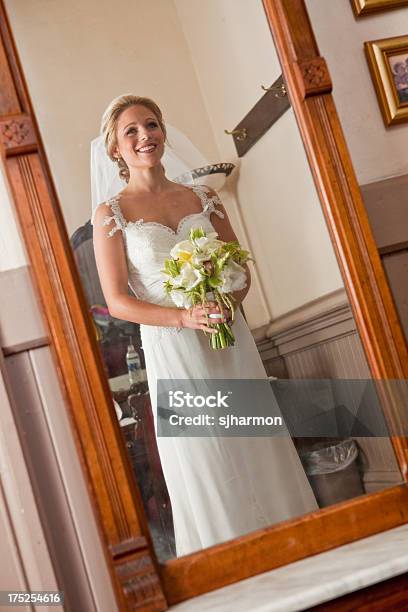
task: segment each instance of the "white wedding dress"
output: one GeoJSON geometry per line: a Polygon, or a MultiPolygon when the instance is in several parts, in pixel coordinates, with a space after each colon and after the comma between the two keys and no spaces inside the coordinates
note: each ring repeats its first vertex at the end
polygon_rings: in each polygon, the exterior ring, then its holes
{"type": "MultiPolygon", "coordinates": [[[[156,437],[163,470],[172,506],[177,556],[184,555],[319,508],[292,441],[289,437],[156,437]]],[[[252,335],[241,313],[238,309],[232,330],[236,339],[235,346],[216,351],[209,348],[208,339],[201,330],[143,325],[140,326],[153,414],[157,425],[157,379],[265,379],[267,375],[252,335]]],[[[129,285],[138,299],[161,305],[175,307],[163,288],[163,262],[176,242],[188,238],[191,227],[202,227],[206,232],[215,231],[211,221],[211,214],[224,215],[215,206],[221,201],[215,196],[210,197],[205,186],[192,186],[202,203],[202,212],[191,214],[180,220],[177,231],[159,223],[142,221],[126,222],[121,212],[118,195],[107,202],[113,214],[105,218],[105,224],[114,223],[109,235],[122,230],[126,249],[129,274],[129,285]]]]}

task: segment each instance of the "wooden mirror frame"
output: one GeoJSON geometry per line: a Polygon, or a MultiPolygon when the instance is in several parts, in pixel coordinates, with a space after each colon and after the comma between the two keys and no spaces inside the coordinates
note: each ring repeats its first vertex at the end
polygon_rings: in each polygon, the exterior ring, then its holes
{"type": "MultiPolygon", "coordinates": [[[[50,170],[7,17],[4,2],[0,0],[0,128],[2,157],[47,327],[49,340],[64,392],[84,472],[92,499],[120,609],[164,610],[170,605],[262,572],[408,522],[408,487],[403,484],[324,509],[161,564],[156,560],[140,496],[112,406],[112,400],[50,170]]],[[[265,9],[332,241],[373,379],[408,379],[408,351],[396,310],[371,231],[352,164],[332,97],[330,75],[324,59],[320,56],[303,0],[264,0],[265,9]]],[[[404,482],[407,478],[407,438],[391,438],[404,482]]],[[[398,410],[391,400],[383,405],[387,420],[398,420],[398,410]]]]}

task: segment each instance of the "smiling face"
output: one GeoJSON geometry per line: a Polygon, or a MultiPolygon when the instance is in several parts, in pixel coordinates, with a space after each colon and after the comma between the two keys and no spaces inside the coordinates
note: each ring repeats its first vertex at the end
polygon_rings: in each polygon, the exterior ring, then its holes
{"type": "Polygon", "coordinates": [[[164,152],[164,146],[165,136],[155,115],[151,110],[144,106],[138,104],[125,109],[118,118],[116,132],[117,146],[115,152],[115,156],[120,155],[126,163],[130,172],[135,169],[144,169],[159,165],[162,156],[164,152]]]}

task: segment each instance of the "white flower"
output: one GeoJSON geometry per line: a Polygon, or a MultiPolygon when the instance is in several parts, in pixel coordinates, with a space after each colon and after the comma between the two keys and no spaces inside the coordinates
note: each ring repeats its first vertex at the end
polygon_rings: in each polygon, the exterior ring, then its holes
{"type": "Polygon", "coordinates": [[[197,238],[193,241],[189,240],[184,240],[177,243],[170,252],[172,258],[180,261],[198,264],[210,260],[211,254],[219,248],[224,243],[217,239],[218,234],[215,232],[211,232],[206,236],[197,238]]]}
{"type": "Polygon", "coordinates": [[[194,246],[190,240],[184,240],[179,242],[171,249],[170,254],[173,259],[181,259],[183,260],[188,259],[188,255],[192,255],[195,249],[194,246]]]}
{"type": "Polygon", "coordinates": [[[214,238],[219,234],[215,233],[210,233],[208,237],[202,237],[195,240],[197,247],[193,254],[192,259],[192,263],[199,264],[203,262],[211,260],[211,255],[216,251],[225,243],[221,241],[214,238]]]}
{"type": "Polygon", "coordinates": [[[208,253],[212,252],[221,246],[223,242],[217,239],[218,233],[214,232],[210,232],[205,236],[195,239],[194,241],[198,249],[199,249],[208,253]]]}
{"type": "Polygon", "coordinates": [[[179,307],[190,308],[193,304],[193,303],[189,295],[183,292],[185,291],[182,290],[174,290],[170,292],[170,296],[173,301],[177,307],[179,307]]]}
{"type": "Polygon", "coordinates": [[[217,289],[222,293],[229,293],[243,289],[247,286],[246,272],[243,267],[232,260],[229,260],[224,267],[220,275],[222,283],[217,289]]]}
{"type": "Polygon", "coordinates": [[[196,252],[192,255],[191,262],[192,264],[196,265],[200,265],[204,262],[212,260],[211,259],[211,254],[206,252],[196,252]]]}
{"type": "Polygon", "coordinates": [[[178,287],[182,287],[187,290],[191,290],[193,288],[202,281],[204,277],[201,275],[200,270],[194,269],[189,263],[185,263],[182,267],[179,275],[173,279],[173,286],[178,287]]]}

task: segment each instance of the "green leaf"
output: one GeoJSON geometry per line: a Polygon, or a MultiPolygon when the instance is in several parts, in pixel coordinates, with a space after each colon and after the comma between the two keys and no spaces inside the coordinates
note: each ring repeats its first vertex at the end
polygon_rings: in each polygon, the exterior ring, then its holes
{"type": "Polygon", "coordinates": [[[191,228],[190,233],[190,240],[194,242],[197,238],[205,237],[206,235],[206,233],[202,227],[198,228],[191,228]]]}

